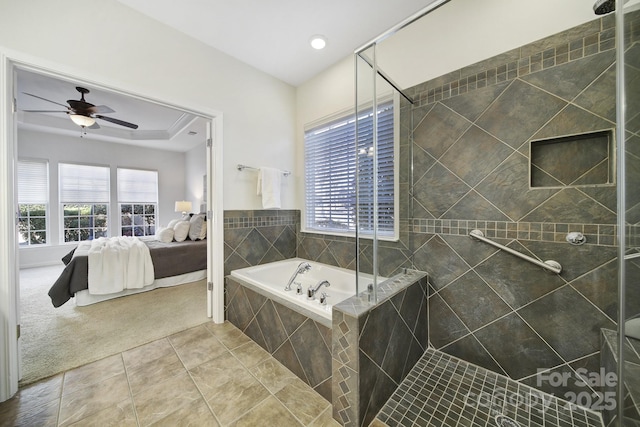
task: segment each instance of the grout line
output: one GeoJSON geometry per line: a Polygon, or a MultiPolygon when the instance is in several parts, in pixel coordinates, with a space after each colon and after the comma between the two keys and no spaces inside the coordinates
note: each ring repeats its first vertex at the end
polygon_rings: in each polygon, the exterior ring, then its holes
{"type": "MultiPolygon", "coordinates": [[[[222,424],[215,413],[198,385],[197,381],[195,381],[191,372],[186,366],[182,358],[174,345],[171,341],[167,335],[166,339],[176,355],[190,379],[193,383],[196,389],[200,395],[205,404],[216,421],[221,427],[222,424]]],[[[213,335],[209,329],[205,327],[206,330],[213,335]]],[[[214,336],[216,339],[218,338],[214,336]]]]}
{"type": "Polygon", "coordinates": [[[122,361],[126,380],[129,391],[129,394],[133,411],[137,426],[140,426],[140,422],[137,409],[133,395],[133,393],[129,376],[129,371],[127,367],[127,365],[124,360],[123,353],[125,352],[121,352],[120,354],[122,361]]]}

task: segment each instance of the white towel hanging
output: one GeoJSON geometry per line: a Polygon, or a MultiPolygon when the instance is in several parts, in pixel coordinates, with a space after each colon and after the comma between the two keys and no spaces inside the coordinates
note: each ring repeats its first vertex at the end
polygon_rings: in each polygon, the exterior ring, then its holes
{"type": "Polygon", "coordinates": [[[281,188],[282,172],[278,169],[267,167],[260,167],[259,169],[257,187],[257,194],[262,197],[262,201],[263,209],[281,209],[281,188]]]}

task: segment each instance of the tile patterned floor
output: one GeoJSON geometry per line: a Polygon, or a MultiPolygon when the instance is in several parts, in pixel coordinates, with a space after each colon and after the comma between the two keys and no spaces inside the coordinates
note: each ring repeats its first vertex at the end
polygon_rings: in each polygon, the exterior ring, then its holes
{"type": "Polygon", "coordinates": [[[431,348],[427,350],[423,356],[387,402],[372,424],[373,427],[394,426],[473,427],[498,426],[497,417],[506,416],[511,420],[515,420],[517,424],[506,421],[501,425],[505,427],[603,427],[600,414],[581,408],[490,371],[476,366],[431,348]]]}
{"type": "Polygon", "coordinates": [[[0,404],[0,426],[147,426],[151,425],[236,426],[339,426],[332,418],[332,405],[229,322],[219,325],[207,323],[58,375],[23,388],[10,400],[0,404]]]}

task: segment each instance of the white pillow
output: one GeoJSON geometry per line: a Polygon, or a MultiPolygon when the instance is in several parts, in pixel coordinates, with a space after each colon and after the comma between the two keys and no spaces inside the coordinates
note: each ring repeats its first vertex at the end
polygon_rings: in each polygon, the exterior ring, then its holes
{"type": "Polygon", "coordinates": [[[173,229],[174,229],[174,237],[175,241],[180,242],[185,241],[189,233],[190,223],[189,221],[178,221],[175,225],[173,229]]]}
{"type": "Polygon", "coordinates": [[[176,224],[180,221],[182,220],[180,219],[174,219],[170,221],[167,227],[173,229],[176,224]]]}
{"type": "Polygon", "coordinates": [[[202,231],[203,227],[205,230],[205,236],[206,234],[206,223],[204,214],[197,214],[192,216],[190,220],[189,237],[193,241],[201,239],[202,231]]]}
{"type": "Polygon", "coordinates": [[[207,222],[205,219],[204,224],[202,228],[202,231],[200,235],[199,239],[202,240],[206,239],[207,231],[207,222]]]}
{"type": "Polygon", "coordinates": [[[173,241],[174,235],[174,230],[175,229],[166,227],[167,228],[161,228],[156,232],[156,236],[157,240],[167,243],[173,241]]]}

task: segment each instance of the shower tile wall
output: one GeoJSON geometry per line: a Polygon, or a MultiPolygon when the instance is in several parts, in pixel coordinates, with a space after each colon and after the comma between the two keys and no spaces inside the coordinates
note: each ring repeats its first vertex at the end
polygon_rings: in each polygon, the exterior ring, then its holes
{"type": "MultiPolygon", "coordinates": [[[[615,63],[613,17],[605,17],[416,86],[409,93],[420,102],[402,107],[403,124],[414,134],[407,157],[413,164],[409,219],[414,268],[430,273],[429,322],[432,347],[562,397],[568,392],[592,391],[575,380],[578,367],[593,372],[599,371],[600,328],[614,328],[617,314],[616,223],[616,185],[562,185],[530,189],[530,142],[615,128],[615,63]],[[558,276],[467,236],[472,229],[480,229],[488,238],[541,260],[553,259],[561,263],[564,271],[558,276]],[[550,372],[569,372],[573,379],[554,388],[548,378],[550,372]],[[588,243],[574,247],[564,240],[567,232],[584,232],[588,243]]],[[[581,163],[569,157],[558,162],[565,168],[582,168],[581,163]]],[[[640,306],[640,294],[630,296],[636,308],[640,306]]],[[[607,167],[608,159],[595,166],[607,167]]],[[[640,278],[640,269],[630,273],[640,278]]],[[[582,175],[593,170],[585,167],[582,175]]]]}

